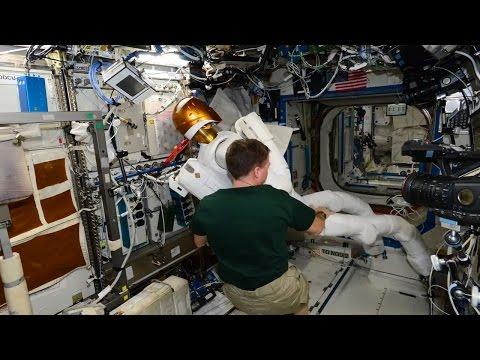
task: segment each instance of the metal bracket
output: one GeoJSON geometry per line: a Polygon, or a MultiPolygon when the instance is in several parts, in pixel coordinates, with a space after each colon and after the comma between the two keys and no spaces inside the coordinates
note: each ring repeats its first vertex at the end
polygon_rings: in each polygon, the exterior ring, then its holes
{"type": "Polygon", "coordinates": [[[102,118],[101,112],[97,111],[93,111],[89,112],[85,111],[70,111],[68,112],[36,112],[0,113],[0,125],[17,124],[47,123],[66,122],[79,121],[77,122],[88,121],[94,121],[102,118]]]}
{"type": "Polygon", "coordinates": [[[9,211],[8,205],[0,205],[0,228],[4,228],[3,227],[7,228],[11,226],[11,219],[9,211]]]}
{"type": "Polygon", "coordinates": [[[9,258],[13,256],[12,248],[11,245],[8,233],[7,228],[11,226],[11,220],[8,205],[0,205],[0,244],[3,254],[3,258],[9,258]]]}

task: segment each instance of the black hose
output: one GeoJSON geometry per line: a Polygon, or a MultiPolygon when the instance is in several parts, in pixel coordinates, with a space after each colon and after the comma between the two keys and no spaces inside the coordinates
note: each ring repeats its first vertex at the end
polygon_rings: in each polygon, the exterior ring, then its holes
{"type": "Polygon", "coordinates": [[[252,69],[248,69],[248,71],[255,72],[264,67],[267,59],[267,57],[268,59],[273,48],[273,46],[271,45],[266,45],[265,51],[264,52],[261,58],[259,65],[252,69]]]}

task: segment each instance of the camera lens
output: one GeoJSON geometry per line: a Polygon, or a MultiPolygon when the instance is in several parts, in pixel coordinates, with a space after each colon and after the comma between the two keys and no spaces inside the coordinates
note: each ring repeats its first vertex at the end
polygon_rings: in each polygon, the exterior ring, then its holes
{"type": "Polygon", "coordinates": [[[457,198],[461,205],[468,206],[473,204],[474,200],[474,195],[472,191],[470,189],[464,188],[457,194],[457,198]]]}
{"type": "Polygon", "coordinates": [[[420,205],[433,208],[446,209],[450,209],[452,206],[452,196],[454,183],[452,178],[445,176],[434,176],[425,174],[411,173],[406,179],[402,188],[402,195],[406,201],[413,205],[420,205]]]}

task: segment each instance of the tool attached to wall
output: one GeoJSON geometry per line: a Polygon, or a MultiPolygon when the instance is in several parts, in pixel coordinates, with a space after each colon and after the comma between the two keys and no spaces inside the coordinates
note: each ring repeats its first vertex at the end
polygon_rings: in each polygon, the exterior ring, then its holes
{"type": "Polygon", "coordinates": [[[168,201],[166,205],[163,205],[163,210],[164,220],[163,222],[161,217],[160,216],[158,222],[157,229],[162,232],[169,232],[173,231],[175,216],[176,209],[175,207],[175,203],[172,201],[168,201]],[[165,230],[164,227],[164,223],[165,225],[165,230]]]}

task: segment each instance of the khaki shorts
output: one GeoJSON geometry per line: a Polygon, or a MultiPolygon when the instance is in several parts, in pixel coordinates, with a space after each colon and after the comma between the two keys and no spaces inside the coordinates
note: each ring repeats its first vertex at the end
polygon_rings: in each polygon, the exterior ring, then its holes
{"type": "Polygon", "coordinates": [[[293,265],[289,265],[288,269],[283,275],[269,283],[253,291],[243,290],[238,288],[233,285],[225,283],[223,287],[224,292],[236,308],[248,314],[257,314],[272,315],[291,314],[296,312],[308,305],[309,291],[308,283],[305,279],[300,271],[293,265]]]}

